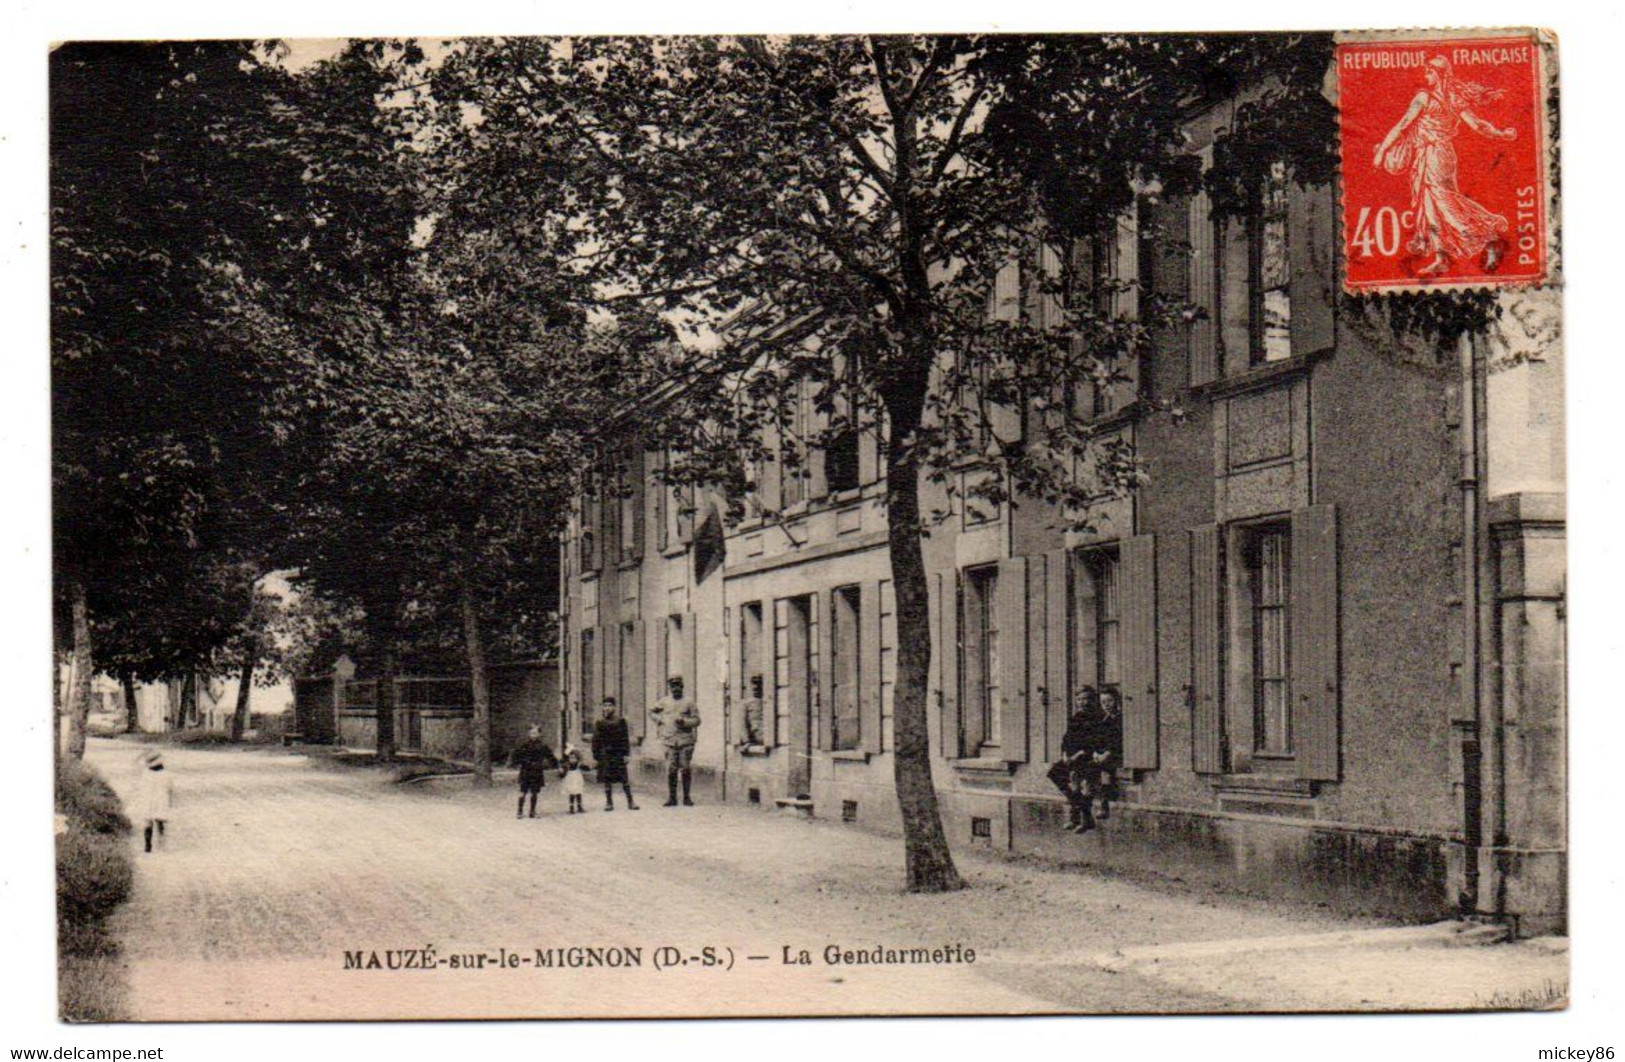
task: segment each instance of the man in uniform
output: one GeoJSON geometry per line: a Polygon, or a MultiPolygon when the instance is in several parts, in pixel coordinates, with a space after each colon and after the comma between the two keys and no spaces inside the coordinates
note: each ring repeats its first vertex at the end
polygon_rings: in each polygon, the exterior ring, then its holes
{"type": "Polygon", "coordinates": [[[656,733],[665,750],[667,770],[668,798],[664,806],[669,807],[677,806],[679,780],[682,788],[682,805],[694,806],[690,796],[691,780],[691,766],[700,717],[692,702],[684,696],[684,679],[679,675],[668,679],[669,696],[657,701],[649,713],[656,726],[656,733]]]}

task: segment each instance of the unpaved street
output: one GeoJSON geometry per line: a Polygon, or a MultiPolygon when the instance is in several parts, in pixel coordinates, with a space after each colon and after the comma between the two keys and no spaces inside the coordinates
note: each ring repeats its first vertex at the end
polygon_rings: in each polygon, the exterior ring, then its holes
{"type": "MultiPolygon", "coordinates": [[[[115,919],[130,974],[130,1015],[139,1020],[813,1014],[1219,1010],[1340,1005],[1338,1000],[1288,996],[1272,978],[1161,978],[1137,968],[1111,972],[1073,958],[1154,944],[1311,934],[1373,926],[1321,913],[1187,894],[962,852],[959,861],[973,888],[944,897],[902,894],[901,843],[835,824],[797,821],[748,807],[665,809],[651,793],[641,811],[605,813],[590,792],[587,815],[568,816],[557,786],[543,794],[544,818],[514,820],[511,789],[449,792],[392,784],[382,770],[342,768],[288,750],[166,748],[177,791],[176,818],[158,853],[138,856],[135,894],[115,919]],[[831,943],[846,948],[969,948],[977,961],[950,965],[854,966],[825,964],[823,952],[831,943]],[[642,948],[639,968],[537,968],[537,948],[642,948]],[[346,951],[379,958],[431,946],[438,964],[431,970],[346,969],[346,951]],[[501,957],[504,949],[523,964],[515,968],[452,969],[474,954],[501,957]],[[666,945],[692,961],[675,969],[654,969],[656,949],[666,945]],[[785,964],[785,949],[809,952],[811,966],[785,964]],[[723,965],[703,964],[709,946],[723,965]]],[[[123,795],[133,786],[138,745],[96,740],[88,757],[123,795]]]]}

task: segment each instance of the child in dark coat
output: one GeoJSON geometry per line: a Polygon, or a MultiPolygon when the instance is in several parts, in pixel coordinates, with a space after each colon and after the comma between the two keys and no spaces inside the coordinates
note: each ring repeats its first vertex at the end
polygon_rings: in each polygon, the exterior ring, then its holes
{"type": "Polygon", "coordinates": [[[558,762],[551,749],[542,739],[540,727],[532,726],[529,731],[527,738],[516,747],[510,756],[510,765],[519,768],[519,795],[516,817],[524,817],[525,803],[528,795],[530,817],[535,819],[537,798],[545,783],[546,772],[550,769],[556,767],[558,762]]]}

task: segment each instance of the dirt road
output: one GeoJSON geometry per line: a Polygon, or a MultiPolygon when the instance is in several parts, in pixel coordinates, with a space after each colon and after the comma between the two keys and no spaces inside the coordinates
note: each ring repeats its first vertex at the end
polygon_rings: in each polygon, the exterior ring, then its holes
{"type": "MultiPolygon", "coordinates": [[[[1190,895],[965,853],[959,859],[972,889],[940,897],[903,894],[900,842],[829,823],[792,820],[753,808],[662,809],[652,794],[642,810],[604,813],[590,794],[587,815],[568,816],[558,788],[545,792],[543,818],[515,820],[511,790],[439,792],[391,783],[385,771],[337,767],[289,750],[165,749],[177,788],[175,819],[158,852],[138,856],[135,894],[115,919],[129,971],[131,1016],[138,1020],[324,1019],[564,1016],[1091,1012],[1256,1009],[1275,988],[1107,971],[1066,957],[1146,945],[1326,932],[1370,925],[1310,912],[1190,895]],[[976,961],[894,965],[830,964],[824,954],[832,944],[840,950],[954,949],[976,961]],[[690,960],[667,968],[668,955],[690,960]]],[[[126,741],[95,741],[88,757],[123,795],[134,785],[138,747],[126,741]]]]}

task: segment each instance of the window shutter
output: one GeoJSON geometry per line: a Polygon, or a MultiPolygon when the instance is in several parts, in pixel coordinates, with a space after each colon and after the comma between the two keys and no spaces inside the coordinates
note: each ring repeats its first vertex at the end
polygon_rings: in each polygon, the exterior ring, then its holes
{"type": "Polygon", "coordinates": [[[1224,769],[1221,701],[1220,696],[1222,677],[1220,652],[1221,604],[1220,534],[1217,525],[1206,525],[1190,531],[1191,563],[1191,662],[1190,701],[1192,714],[1193,769],[1199,773],[1220,774],[1224,769]]]}
{"type": "Polygon", "coordinates": [[[862,584],[860,595],[859,658],[858,663],[860,734],[860,742],[863,749],[873,753],[881,752],[881,714],[882,702],[881,679],[881,585],[877,580],[862,584]]]}
{"type": "MultiPolygon", "coordinates": [[[[584,674],[582,666],[582,631],[573,624],[567,626],[564,641],[566,659],[565,664],[565,679],[567,690],[564,707],[566,718],[579,710],[583,691],[583,682],[584,674]]],[[[568,732],[568,724],[566,720],[566,732],[568,732]]]]}
{"type": "Polygon", "coordinates": [[[1290,325],[1292,354],[1299,357],[1315,354],[1332,348],[1335,343],[1335,303],[1337,288],[1335,261],[1338,242],[1333,184],[1329,182],[1305,186],[1291,181],[1288,191],[1289,206],[1288,237],[1291,268],[1290,289],[1290,325]]]}
{"type": "Polygon", "coordinates": [[[1200,314],[1190,327],[1190,378],[1193,386],[1210,382],[1219,376],[1216,334],[1218,303],[1215,281],[1216,243],[1209,195],[1204,190],[1191,198],[1189,207],[1191,256],[1189,262],[1189,278],[1190,303],[1200,314]]]}
{"type": "Polygon", "coordinates": [[[1048,761],[1059,757],[1060,744],[1066,728],[1069,698],[1068,645],[1069,624],[1068,609],[1068,556],[1064,549],[1055,549],[1047,553],[1045,578],[1048,586],[1046,599],[1046,711],[1044,760],[1048,761]]]}
{"type": "MultiPolygon", "coordinates": [[[[669,528],[667,508],[668,491],[664,482],[657,476],[651,476],[648,485],[649,516],[656,529],[657,548],[663,552],[669,545],[669,528]]],[[[662,451],[656,455],[652,468],[657,472],[663,472],[667,466],[668,458],[666,452],[662,451]]]]}
{"type": "Polygon", "coordinates": [[[683,633],[681,650],[684,655],[681,663],[685,697],[698,705],[698,680],[699,672],[697,667],[698,635],[696,624],[696,613],[688,612],[682,615],[682,629],[683,633]]]}
{"type": "Polygon", "coordinates": [[[1027,726],[1027,558],[1017,556],[999,562],[999,578],[996,604],[999,634],[999,682],[1001,698],[999,724],[1000,757],[1008,761],[1024,763],[1027,759],[1028,731],[1027,726]]]}
{"type": "Polygon", "coordinates": [[[646,531],[646,509],[648,494],[646,480],[646,453],[639,445],[631,453],[626,487],[632,492],[630,508],[632,522],[629,560],[638,560],[643,557],[646,531]]]}
{"type": "MultiPolygon", "coordinates": [[[[788,657],[788,697],[786,729],[783,740],[787,745],[806,741],[801,728],[805,726],[811,715],[812,684],[815,676],[809,673],[809,633],[794,605],[787,603],[786,634],[788,657]]],[[[791,753],[793,760],[803,755],[804,743],[793,748],[791,753]]]]}
{"type": "MultiPolygon", "coordinates": [[[[603,646],[601,652],[604,659],[604,676],[599,697],[614,696],[619,705],[622,700],[622,662],[621,631],[620,624],[611,618],[606,618],[602,625],[603,646]]],[[[600,705],[587,705],[587,718],[591,719],[597,716],[600,705]]]]}
{"type": "Polygon", "coordinates": [[[1046,644],[1047,620],[1047,558],[1043,555],[1034,555],[1027,558],[1027,579],[1025,597],[1027,644],[1027,725],[1029,760],[1043,762],[1046,756],[1047,718],[1046,714],[1047,662],[1046,644]]]}
{"type": "Polygon", "coordinates": [[[623,713],[628,722],[633,741],[641,740],[646,730],[647,651],[646,646],[645,625],[642,620],[634,620],[631,625],[630,640],[627,651],[629,659],[623,662],[626,677],[623,683],[623,713]]]}
{"type": "Polygon", "coordinates": [[[817,702],[813,717],[816,730],[814,747],[824,751],[833,750],[833,676],[834,658],[832,640],[834,625],[832,621],[832,593],[818,592],[811,596],[818,627],[817,657],[815,665],[817,674],[817,702]]]}
{"type": "Polygon", "coordinates": [[[1252,339],[1251,269],[1248,225],[1243,218],[1229,218],[1219,226],[1221,265],[1219,284],[1219,328],[1221,360],[1220,373],[1225,376],[1243,372],[1251,365],[1252,339]]]}
{"type": "Polygon", "coordinates": [[[1339,694],[1338,549],[1335,505],[1318,505],[1293,513],[1291,535],[1290,638],[1294,742],[1299,777],[1316,780],[1336,780],[1339,776],[1339,694]]]}
{"type": "Polygon", "coordinates": [[[1121,545],[1121,600],[1122,614],[1124,766],[1137,769],[1155,769],[1158,765],[1158,735],[1156,587],[1155,536],[1147,534],[1128,538],[1121,545]]]}
{"type": "Polygon", "coordinates": [[[958,676],[960,645],[958,626],[958,589],[957,572],[943,572],[937,574],[937,592],[935,602],[940,640],[933,650],[939,661],[938,674],[938,690],[941,709],[940,734],[942,754],[945,759],[956,759],[963,756],[959,713],[958,676]]]}
{"type": "Polygon", "coordinates": [[[1045,291],[1045,287],[1058,289],[1062,270],[1059,251],[1051,244],[1041,243],[1037,251],[1038,266],[1037,270],[1038,282],[1034,285],[1035,305],[1035,326],[1041,329],[1054,328],[1063,323],[1061,295],[1058,290],[1045,291]]]}
{"type": "Polygon", "coordinates": [[[743,643],[746,627],[746,608],[742,606],[736,609],[724,609],[724,636],[727,642],[728,678],[727,688],[733,715],[739,718],[739,731],[743,733],[742,705],[749,695],[749,689],[744,677],[743,643]]]}

